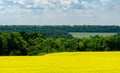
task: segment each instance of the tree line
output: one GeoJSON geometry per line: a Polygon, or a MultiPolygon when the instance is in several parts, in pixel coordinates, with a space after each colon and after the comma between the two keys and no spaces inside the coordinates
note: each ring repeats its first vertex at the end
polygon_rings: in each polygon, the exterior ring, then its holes
{"type": "Polygon", "coordinates": [[[48,38],[44,37],[42,33],[38,32],[24,32],[26,31],[20,32],[12,32],[8,33],[3,31],[0,31],[0,54],[1,56],[8,55],[6,56],[11,55],[25,55],[23,56],[30,55],[42,55],[47,53],[62,52],[70,52],[87,51],[120,51],[120,37],[118,36],[109,36],[105,37],[99,36],[98,35],[93,37],[80,39],[76,38],[48,38]]]}
{"type": "Polygon", "coordinates": [[[99,25],[76,25],[72,26],[68,25],[57,25],[51,26],[53,25],[49,26],[51,25],[38,26],[40,25],[0,25],[0,30],[7,31],[8,32],[19,31],[34,32],[40,32],[53,31],[60,30],[58,31],[72,32],[120,32],[120,26],[108,25],[103,25],[105,26],[99,25]]]}
{"type": "Polygon", "coordinates": [[[0,30],[5,31],[8,33],[16,31],[21,32],[23,31],[28,32],[40,32],[42,33],[44,37],[49,38],[72,38],[72,35],[68,33],[71,32],[110,32],[119,33],[120,31],[120,26],[114,26],[110,25],[112,26],[108,25],[110,26],[106,25],[102,26],[98,25],[76,25],[72,26],[68,25],[56,25],[52,26],[48,25],[43,26],[35,25],[0,25],[0,30]]]}

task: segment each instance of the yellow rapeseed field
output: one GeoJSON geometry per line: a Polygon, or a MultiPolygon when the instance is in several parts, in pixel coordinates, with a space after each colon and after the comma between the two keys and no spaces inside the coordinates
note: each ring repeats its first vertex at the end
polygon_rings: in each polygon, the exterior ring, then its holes
{"type": "Polygon", "coordinates": [[[69,52],[66,52],[62,53],[57,53],[49,54],[41,56],[1,56],[0,59],[0,73],[120,73],[120,52],[75,52],[73,53],[69,52]]]}

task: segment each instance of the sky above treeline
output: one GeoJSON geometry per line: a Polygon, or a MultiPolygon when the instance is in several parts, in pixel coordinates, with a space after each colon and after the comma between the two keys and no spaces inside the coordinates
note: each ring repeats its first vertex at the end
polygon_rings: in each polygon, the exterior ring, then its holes
{"type": "Polygon", "coordinates": [[[120,0],[0,0],[0,24],[3,25],[120,25],[120,0]]]}

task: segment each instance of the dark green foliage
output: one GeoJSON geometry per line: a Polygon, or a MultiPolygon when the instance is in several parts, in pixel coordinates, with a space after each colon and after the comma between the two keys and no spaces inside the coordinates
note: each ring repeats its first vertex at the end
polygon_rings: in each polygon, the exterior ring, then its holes
{"type": "MultiPolygon", "coordinates": [[[[76,26],[65,25],[59,26],[61,25],[55,26],[40,26],[34,25],[36,26],[24,25],[18,25],[4,26],[1,25],[0,28],[0,30],[8,32],[8,33],[13,32],[19,31],[22,35],[24,39],[30,38],[28,37],[30,36],[24,36],[24,35],[29,33],[24,33],[27,32],[40,32],[42,33],[44,37],[49,38],[72,38],[72,35],[68,33],[71,32],[113,32],[117,33],[115,32],[120,32],[120,26],[109,26],[105,25],[107,26],[93,25],[74,25],[76,26]],[[26,31],[24,32],[22,31],[26,31]]],[[[35,33],[33,34],[31,34],[31,36],[35,34],[37,34],[35,33]]]]}
{"type": "Polygon", "coordinates": [[[54,40],[56,39],[48,38],[46,39],[45,40],[42,44],[42,50],[47,53],[56,52],[57,52],[58,46],[55,42],[54,40]]]}
{"type": "Polygon", "coordinates": [[[21,52],[17,50],[12,50],[14,51],[10,51],[12,52],[8,55],[15,56],[20,56],[21,54],[21,52]]]}
{"type": "Polygon", "coordinates": [[[59,52],[67,52],[84,51],[120,51],[120,37],[118,36],[108,36],[106,37],[96,36],[88,38],[79,39],[75,38],[45,38],[41,33],[37,32],[17,32],[5,33],[7,32],[0,31],[0,55],[15,55],[13,56],[18,55],[40,55],[48,53],[59,52]]]}
{"type": "Polygon", "coordinates": [[[107,46],[110,50],[114,51],[118,50],[116,51],[120,51],[120,38],[115,36],[114,37],[112,36],[108,36],[105,40],[105,46],[107,46]]]}
{"type": "Polygon", "coordinates": [[[0,31],[0,55],[9,55],[5,52],[8,52],[7,46],[9,35],[4,32],[0,31]]]}
{"type": "Polygon", "coordinates": [[[26,55],[27,53],[26,49],[27,47],[27,42],[22,38],[24,37],[20,36],[19,32],[13,32],[9,34],[10,36],[8,40],[8,45],[7,43],[8,48],[8,52],[10,55],[12,51],[20,51],[21,56],[22,55],[26,55]]]}
{"type": "Polygon", "coordinates": [[[0,28],[0,30],[7,31],[8,32],[19,31],[34,32],[38,32],[47,33],[51,32],[49,33],[56,32],[54,33],[58,32],[62,33],[61,32],[63,33],[63,31],[66,32],[120,32],[120,26],[114,26],[110,25],[112,26],[105,25],[107,26],[103,25],[105,26],[95,25],[76,25],[72,26],[68,25],[63,25],[59,26],[61,25],[53,26],[40,26],[34,25],[36,26],[24,25],[18,25],[4,26],[1,25],[0,28]]]}
{"type": "Polygon", "coordinates": [[[8,26],[2,26],[1,24],[0,29],[0,30],[8,32],[8,33],[13,32],[19,31],[21,35],[21,37],[22,35],[24,39],[27,40],[29,38],[36,38],[34,37],[39,36],[41,35],[37,32],[41,32],[42,33],[44,37],[49,38],[72,38],[72,35],[67,32],[64,30],[59,29],[59,27],[61,28],[61,26],[31,26],[24,25],[20,25],[14,26],[16,25],[8,26]],[[28,34],[30,35],[28,36],[24,36],[26,35],[28,34]],[[31,33],[32,31],[33,33],[31,33]],[[30,32],[31,34],[29,34],[30,32]]]}
{"type": "Polygon", "coordinates": [[[36,55],[40,53],[39,47],[40,49],[40,47],[36,45],[37,46],[31,46],[27,48],[27,55],[31,55],[29,56],[33,55],[36,55]]]}

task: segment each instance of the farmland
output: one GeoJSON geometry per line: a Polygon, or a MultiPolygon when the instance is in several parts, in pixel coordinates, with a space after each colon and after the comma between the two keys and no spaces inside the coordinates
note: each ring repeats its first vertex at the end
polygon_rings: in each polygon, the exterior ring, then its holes
{"type": "Polygon", "coordinates": [[[69,52],[64,52],[62,53],[56,53],[48,54],[41,56],[8,56],[1,56],[0,59],[0,72],[3,73],[119,73],[120,71],[120,52],[73,52],[75,53],[69,52]]]}
{"type": "Polygon", "coordinates": [[[82,32],[84,33],[80,32],[82,33],[76,32],[70,32],[70,35],[71,33],[73,37],[76,38],[89,38],[91,36],[96,36],[97,35],[105,37],[106,36],[116,35],[118,33],[94,33],[96,32],[92,33],[90,33],[84,32],[86,33],[82,32]]]}

